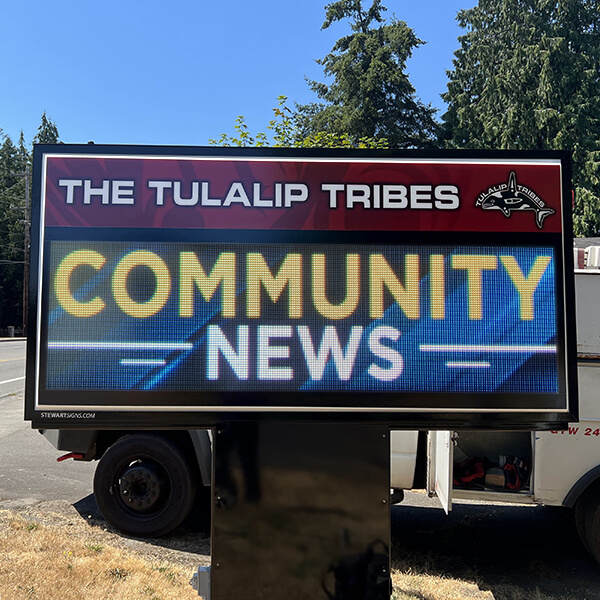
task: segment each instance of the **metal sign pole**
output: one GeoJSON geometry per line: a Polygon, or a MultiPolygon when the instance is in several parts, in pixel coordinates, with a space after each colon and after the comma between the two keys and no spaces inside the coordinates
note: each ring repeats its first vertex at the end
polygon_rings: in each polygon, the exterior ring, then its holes
{"type": "Polygon", "coordinates": [[[389,431],[386,425],[358,423],[317,423],[295,422],[273,423],[248,421],[225,423],[216,429],[214,449],[214,501],[212,536],[211,600],[230,600],[236,598],[282,600],[328,598],[332,600],[388,600],[390,593],[389,431]]]}

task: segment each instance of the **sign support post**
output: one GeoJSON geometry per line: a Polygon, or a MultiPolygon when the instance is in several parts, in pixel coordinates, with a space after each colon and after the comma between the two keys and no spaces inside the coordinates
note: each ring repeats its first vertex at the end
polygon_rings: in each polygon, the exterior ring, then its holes
{"type": "Polygon", "coordinates": [[[389,431],[385,425],[364,423],[321,423],[244,421],[224,423],[216,428],[214,447],[214,498],[211,561],[211,600],[228,600],[234,598],[284,600],[303,600],[307,598],[328,598],[332,600],[388,600],[391,590],[390,570],[389,431]]]}

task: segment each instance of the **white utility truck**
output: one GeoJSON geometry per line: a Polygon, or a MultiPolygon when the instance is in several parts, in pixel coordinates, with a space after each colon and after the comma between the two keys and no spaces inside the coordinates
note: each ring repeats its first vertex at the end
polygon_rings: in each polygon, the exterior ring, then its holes
{"type": "MultiPolygon", "coordinates": [[[[563,431],[530,432],[524,431],[464,431],[459,433],[444,431],[394,431],[391,440],[391,487],[399,498],[402,489],[425,488],[432,495],[437,495],[448,512],[456,498],[562,506],[574,510],[578,532],[584,544],[600,563],[600,321],[597,309],[600,296],[600,269],[577,269],[576,273],[577,323],[580,420],[563,431]]],[[[203,512],[210,520],[211,448],[210,432],[201,429],[185,431],[136,431],[40,430],[55,446],[77,460],[99,459],[94,485],[97,502],[105,518],[116,527],[131,534],[152,536],[165,534],[180,525],[195,506],[194,513],[203,512]]]]}
{"type": "Polygon", "coordinates": [[[522,432],[518,431],[468,431],[392,432],[392,487],[398,489],[425,487],[430,495],[437,495],[446,511],[451,509],[453,499],[535,504],[566,507],[574,510],[577,529],[583,544],[600,563],[600,322],[597,311],[600,294],[600,270],[577,269],[575,275],[577,311],[578,370],[580,421],[569,425],[567,430],[522,432]]]}

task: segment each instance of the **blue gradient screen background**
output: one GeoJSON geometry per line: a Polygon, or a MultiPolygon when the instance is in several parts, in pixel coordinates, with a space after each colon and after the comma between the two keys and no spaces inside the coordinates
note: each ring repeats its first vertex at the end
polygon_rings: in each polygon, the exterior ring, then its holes
{"type": "MultiPolygon", "coordinates": [[[[49,245],[50,286],[46,291],[48,308],[45,384],[46,390],[279,391],[450,392],[559,393],[559,371],[556,347],[557,329],[554,249],[545,247],[399,246],[316,244],[231,244],[219,243],[51,241],[49,245]],[[129,316],[114,299],[114,272],[122,258],[138,250],[153,252],[168,269],[168,297],[157,313],[143,317],[129,316]],[[222,316],[222,283],[208,301],[195,289],[192,316],[182,316],[179,285],[180,253],[194,252],[207,274],[222,253],[235,253],[235,317],[222,316]],[[259,253],[274,276],[287,256],[294,254],[302,256],[300,316],[290,316],[290,288],[289,283],[274,302],[262,288],[260,318],[247,315],[248,282],[246,264],[248,253],[259,253]],[[382,256],[403,284],[406,279],[406,255],[418,255],[418,305],[409,317],[386,289],[382,315],[372,316],[369,261],[372,255],[382,256]],[[329,318],[320,313],[313,300],[312,255],[325,255],[325,296],[333,306],[343,302],[347,294],[347,254],[359,256],[358,299],[352,312],[342,318],[329,318]],[[520,296],[500,257],[512,256],[526,278],[539,257],[550,257],[533,295],[533,319],[522,319],[520,296]],[[473,318],[471,304],[475,294],[466,269],[453,267],[453,256],[495,256],[497,268],[481,270],[481,318],[473,318]],[[216,332],[238,352],[241,332],[247,336],[247,352],[237,372],[221,352],[216,354],[216,376],[209,377],[209,331],[216,332]],[[72,269],[67,281],[57,281],[56,272],[67,256],[81,249],[102,255],[104,263],[100,269],[84,264],[72,269]],[[317,378],[307,363],[305,343],[307,334],[317,355],[326,337],[338,344],[342,356],[321,354],[322,369],[317,378]],[[67,312],[58,297],[68,293],[75,303],[87,303],[99,297],[105,306],[95,315],[81,317],[67,312]],[[270,357],[258,357],[260,326],[282,334],[269,339],[270,357]],[[431,255],[443,256],[443,286],[431,286],[431,255]],[[369,341],[372,331],[398,332],[397,336],[380,337],[377,353],[369,341]],[[443,319],[431,307],[436,303],[443,306],[443,319]],[[432,289],[443,295],[434,302],[432,289]],[[373,372],[384,372],[384,377],[373,377],[373,372]]],[[[136,266],[127,274],[127,293],[133,303],[147,303],[157,289],[157,277],[148,266],[136,266]]]]}

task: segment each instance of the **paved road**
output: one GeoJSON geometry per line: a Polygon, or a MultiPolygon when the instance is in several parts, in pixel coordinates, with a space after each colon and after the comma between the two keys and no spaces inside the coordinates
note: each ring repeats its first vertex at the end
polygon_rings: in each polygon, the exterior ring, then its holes
{"type": "Polygon", "coordinates": [[[91,494],[95,463],[77,463],[71,460],[58,464],[55,459],[61,454],[24,420],[23,415],[25,372],[25,355],[26,345],[25,341],[0,341],[0,508],[6,508],[16,504],[30,504],[45,500],[65,500],[73,504],[91,494]]]}
{"type": "Polygon", "coordinates": [[[20,392],[23,388],[25,376],[25,351],[26,345],[25,341],[0,341],[0,399],[20,392]]]}

